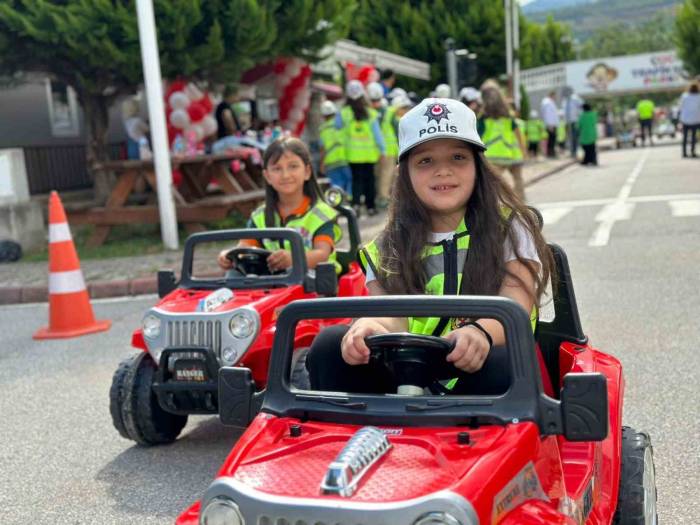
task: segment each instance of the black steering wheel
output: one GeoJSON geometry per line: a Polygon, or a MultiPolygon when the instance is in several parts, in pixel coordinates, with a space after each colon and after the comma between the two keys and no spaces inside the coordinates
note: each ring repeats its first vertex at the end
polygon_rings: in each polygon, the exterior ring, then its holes
{"type": "Polygon", "coordinates": [[[226,254],[226,258],[232,262],[234,269],[245,275],[270,275],[274,274],[270,270],[267,264],[267,259],[272,252],[268,250],[256,247],[238,247],[231,250],[226,254]]]}
{"type": "Polygon", "coordinates": [[[370,359],[374,359],[384,364],[387,369],[392,373],[401,394],[404,384],[416,388],[412,393],[416,394],[424,388],[431,386],[436,380],[453,378],[456,373],[455,367],[445,359],[452,350],[455,344],[442,338],[438,337],[405,333],[389,333],[369,336],[365,338],[365,342],[370,350],[370,359]]]}

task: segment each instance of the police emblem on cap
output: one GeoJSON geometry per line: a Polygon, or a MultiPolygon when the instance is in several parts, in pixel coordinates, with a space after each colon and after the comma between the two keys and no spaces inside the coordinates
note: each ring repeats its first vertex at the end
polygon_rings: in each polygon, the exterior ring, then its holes
{"type": "Polygon", "coordinates": [[[439,103],[435,103],[433,104],[429,104],[424,115],[428,118],[428,124],[431,121],[435,121],[438,126],[443,119],[447,120],[449,119],[448,115],[451,113],[445,104],[439,103]]]}

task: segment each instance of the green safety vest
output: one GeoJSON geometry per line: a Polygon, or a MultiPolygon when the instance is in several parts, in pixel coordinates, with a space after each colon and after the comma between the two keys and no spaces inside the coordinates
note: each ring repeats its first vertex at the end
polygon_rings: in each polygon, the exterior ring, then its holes
{"type": "Polygon", "coordinates": [[[513,164],[522,162],[523,156],[510,117],[496,118],[498,119],[488,118],[484,119],[485,129],[481,138],[487,148],[485,154],[486,158],[498,164],[513,164]]]}
{"type": "Polygon", "coordinates": [[[640,119],[645,120],[652,119],[654,115],[655,106],[652,100],[644,99],[638,102],[636,108],[640,119]]]}
{"type": "Polygon", "coordinates": [[[322,124],[320,131],[320,137],[323,143],[324,153],[324,163],[326,171],[343,166],[347,166],[347,158],[345,148],[345,142],[342,130],[336,128],[334,119],[330,119],[322,124]]]}
{"type": "MultiPolygon", "coordinates": [[[[290,227],[300,233],[305,249],[309,250],[313,248],[313,239],[316,233],[320,228],[329,223],[333,223],[334,242],[338,244],[343,234],[337,223],[338,212],[328,204],[318,199],[315,204],[310,207],[303,216],[290,215],[283,223],[278,213],[274,214],[274,224],[270,225],[265,223],[265,206],[261,205],[252,212],[251,219],[256,228],[263,229],[269,227],[290,227]]],[[[290,242],[277,239],[261,239],[264,248],[271,251],[282,249],[291,250],[290,242]]],[[[332,250],[327,262],[332,262],[336,268],[336,273],[340,273],[342,268],[336,259],[336,251],[332,250]]]]}
{"type": "Polygon", "coordinates": [[[566,126],[566,122],[560,121],[557,128],[556,135],[556,140],[558,143],[562,143],[566,141],[567,133],[566,126]]]}
{"type": "MultiPolygon", "coordinates": [[[[422,256],[423,265],[426,273],[426,280],[425,293],[429,295],[458,295],[461,285],[462,273],[470,244],[470,236],[463,219],[451,240],[446,240],[436,243],[428,243],[424,249],[422,256]]],[[[455,323],[454,319],[450,320],[439,333],[435,333],[440,323],[440,317],[408,317],[408,331],[415,334],[441,336],[452,330],[455,323]]],[[[364,270],[369,266],[377,277],[381,273],[389,273],[381,265],[382,258],[376,238],[359,251],[359,259],[364,270]]],[[[530,316],[533,332],[537,321],[537,310],[534,306],[530,316]]]]}
{"type": "Polygon", "coordinates": [[[531,119],[526,121],[525,128],[525,132],[528,142],[539,142],[545,137],[546,133],[544,123],[541,119],[531,119]]]}
{"type": "Polygon", "coordinates": [[[396,107],[388,107],[383,113],[380,126],[385,143],[386,151],[386,156],[394,158],[398,156],[399,148],[396,130],[396,107]]]}
{"type": "Polygon", "coordinates": [[[359,121],[355,120],[352,108],[346,106],[341,111],[345,141],[345,149],[348,162],[360,164],[365,163],[374,164],[380,159],[381,152],[375,141],[372,129],[372,122],[377,119],[377,112],[371,108],[367,108],[369,118],[364,120],[359,121]]]}

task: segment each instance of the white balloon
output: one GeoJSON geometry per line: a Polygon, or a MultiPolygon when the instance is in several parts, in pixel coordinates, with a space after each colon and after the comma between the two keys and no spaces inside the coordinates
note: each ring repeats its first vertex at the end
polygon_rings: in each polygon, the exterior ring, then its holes
{"type": "Polygon", "coordinates": [[[188,128],[188,132],[193,133],[195,137],[197,142],[201,141],[205,136],[204,130],[201,124],[197,123],[198,124],[193,124],[188,128]]]}
{"type": "Polygon", "coordinates": [[[216,133],[218,128],[216,120],[212,115],[208,115],[199,123],[202,127],[204,132],[204,136],[207,137],[216,133]]]}
{"type": "Polygon", "coordinates": [[[285,70],[289,72],[289,76],[290,78],[294,78],[296,77],[300,74],[302,66],[298,63],[294,63],[294,64],[290,66],[285,70]]]}
{"type": "Polygon", "coordinates": [[[190,102],[188,96],[184,92],[180,91],[176,91],[171,94],[168,100],[170,106],[174,109],[186,109],[190,102]]]}
{"type": "Polygon", "coordinates": [[[294,122],[296,123],[300,122],[303,118],[303,113],[302,109],[298,108],[294,108],[290,113],[289,116],[289,120],[294,122]]]}
{"type": "Polygon", "coordinates": [[[184,129],[189,126],[190,122],[189,115],[185,109],[176,109],[171,112],[169,117],[169,121],[172,126],[178,129],[184,129]]]}
{"type": "Polygon", "coordinates": [[[204,94],[194,83],[189,83],[185,88],[185,93],[189,98],[190,100],[194,101],[199,100],[203,98],[204,94]]]}

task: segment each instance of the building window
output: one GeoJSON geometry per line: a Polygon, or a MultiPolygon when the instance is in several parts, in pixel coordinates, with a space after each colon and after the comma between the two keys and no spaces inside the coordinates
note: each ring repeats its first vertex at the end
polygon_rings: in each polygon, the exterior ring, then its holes
{"type": "Polygon", "coordinates": [[[56,137],[78,137],[80,132],[79,129],[78,106],[76,96],[74,90],[62,81],[47,79],[46,84],[50,122],[52,135],[56,137]]]}

